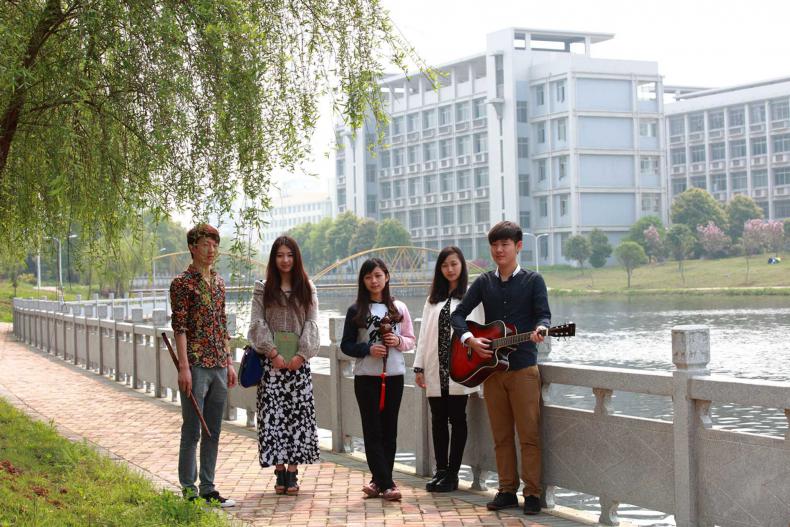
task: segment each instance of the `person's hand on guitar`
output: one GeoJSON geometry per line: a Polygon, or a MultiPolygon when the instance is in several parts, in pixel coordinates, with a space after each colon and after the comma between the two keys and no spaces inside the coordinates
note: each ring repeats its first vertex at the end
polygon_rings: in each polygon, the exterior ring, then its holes
{"type": "Polygon", "coordinates": [[[466,340],[465,345],[469,347],[483,359],[487,359],[493,356],[493,352],[490,348],[490,344],[491,340],[487,338],[483,337],[470,337],[466,340]]]}
{"type": "Polygon", "coordinates": [[[382,358],[386,357],[388,350],[387,346],[380,344],[372,344],[370,347],[370,356],[378,358],[382,358]]]}
{"type": "Polygon", "coordinates": [[[396,347],[400,344],[401,340],[399,336],[391,332],[383,335],[382,340],[385,345],[389,347],[396,347]]]}
{"type": "Polygon", "coordinates": [[[543,343],[548,330],[545,326],[539,324],[530,336],[530,339],[533,343],[538,344],[543,343]]]}

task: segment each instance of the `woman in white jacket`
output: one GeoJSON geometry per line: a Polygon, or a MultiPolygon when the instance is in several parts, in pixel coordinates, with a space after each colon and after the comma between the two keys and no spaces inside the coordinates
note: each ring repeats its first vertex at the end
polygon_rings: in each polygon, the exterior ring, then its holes
{"type": "MultiPolygon", "coordinates": [[[[467,437],[466,408],[469,394],[475,392],[478,388],[468,388],[454,382],[449,377],[449,366],[452,331],[450,317],[466,291],[468,280],[467,266],[463,254],[459,248],[452,246],[443,248],[437,259],[430,294],[423,308],[422,321],[414,362],[415,383],[425,389],[431,411],[433,443],[436,462],[436,470],[433,477],[426,485],[426,490],[433,492],[448,492],[458,489],[458,474],[467,437]],[[448,429],[448,422],[452,429],[452,435],[448,429]]],[[[468,318],[482,323],[484,318],[481,305],[468,318]]]]}

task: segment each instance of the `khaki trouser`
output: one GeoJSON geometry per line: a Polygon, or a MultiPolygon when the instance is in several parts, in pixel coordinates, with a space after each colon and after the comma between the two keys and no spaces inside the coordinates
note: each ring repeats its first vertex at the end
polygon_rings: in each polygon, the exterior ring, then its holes
{"type": "Polygon", "coordinates": [[[514,432],[514,425],[519,437],[521,460],[521,478],[524,483],[523,495],[541,496],[541,453],[540,408],[541,382],[537,365],[517,370],[493,373],[484,383],[484,398],[486,402],[494,443],[499,482],[499,491],[516,493],[520,484],[517,474],[517,459],[514,432]]]}

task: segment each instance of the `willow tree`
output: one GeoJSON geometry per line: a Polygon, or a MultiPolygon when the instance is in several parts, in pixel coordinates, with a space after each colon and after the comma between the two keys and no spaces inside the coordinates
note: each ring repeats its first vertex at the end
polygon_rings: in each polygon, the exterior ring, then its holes
{"type": "Polygon", "coordinates": [[[245,195],[243,210],[233,210],[242,223],[255,223],[266,206],[270,174],[275,169],[294,169],[307,153],[323,96],[330,98],[349,126],[358,127],[369,113],[378,121],[386,122],[377,81],[390,63],[402,69],[415,55],[397,35],[377,0],[7,0],[0,4],[0,235],[5,243],[30,245],[43,236],[66,233],[70,224],[79,224],[89,240],[118,241],[145,209],[159,216],[179,207],[200,217],[231,212],[240,192],[245,195]]]}

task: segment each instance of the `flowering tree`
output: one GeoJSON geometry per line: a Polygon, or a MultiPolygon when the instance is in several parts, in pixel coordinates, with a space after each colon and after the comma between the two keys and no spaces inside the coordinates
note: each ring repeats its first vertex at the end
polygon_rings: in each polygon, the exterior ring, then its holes
{"type": "Polygon", "coordinates": [[[645,251],[649,259],[650,260],[657,261],[663,250],[663,241],[661,238],[661,234],[655,225],[651,225],[643,231],[646,249],[645,251]]]}
{"type": "Polygon", "coordinates": [[[746,282],[748,285],[749,279],[749,269],[750,255],[759,253],[764,249],[766,242],[766,236],[767,232],[765,228],[765,223],[760,219],[752,219],[745,222],[742,233],[742,241],[744,249],[744,254],[746,261],[746,282]]]}
{"type": "Polygon", "coordinates": [[[782,221],[774,220],[770,220],[763,225],[763,229],[765,234],[765,240],[766,246],[772,250],[775,253],[776,257],[783,246],[785,238],[784,225],[782,221]]]}
{"type": "Polygon", "coordinates": [[[702,245],[704,251],[708,256],[715,257],[720,256],[730,245],[730,238],[713,222],[710,220],[706,226],[700,225],[697,226],[698,239],[702,245]]]}

